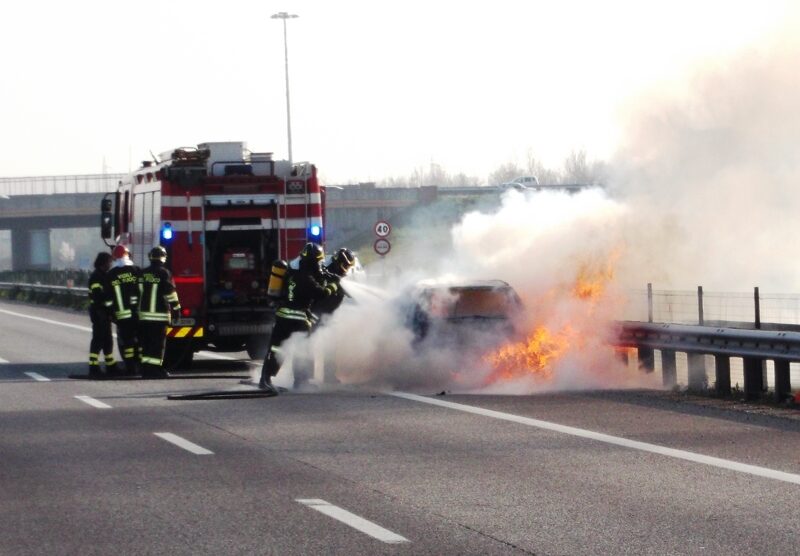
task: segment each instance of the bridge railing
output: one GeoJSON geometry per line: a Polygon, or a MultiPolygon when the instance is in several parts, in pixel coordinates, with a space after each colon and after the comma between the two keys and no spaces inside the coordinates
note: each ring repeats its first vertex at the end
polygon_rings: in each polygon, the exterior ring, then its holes
{"type": "Polygon", "coordinates": [[[116,190],[118,182],[128,174],[107,174],[60,175],[46,176],[8,177],[0,177],[0,195],[10,196],[17,195],[37,195],[60,194],[89,193],[104,193],[116,190]]]}

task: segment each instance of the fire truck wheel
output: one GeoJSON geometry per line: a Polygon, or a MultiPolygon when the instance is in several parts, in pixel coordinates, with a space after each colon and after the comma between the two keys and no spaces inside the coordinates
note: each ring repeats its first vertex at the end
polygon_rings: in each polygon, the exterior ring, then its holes
{"type": "Polygon", "coordinates": [[[164,368],[169,371],[191,368],[194,352],[191,341],[183,340],[173,340],[167,341],[164,356],[164,368]]]}

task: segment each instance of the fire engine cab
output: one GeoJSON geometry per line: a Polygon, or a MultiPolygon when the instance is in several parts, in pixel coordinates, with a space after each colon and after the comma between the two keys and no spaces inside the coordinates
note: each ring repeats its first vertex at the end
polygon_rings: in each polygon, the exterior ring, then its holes
{"type": "Polygon", "coordinates": [[[168,327],[165,366],[191,363],[192,353],[210,346],[219,351],[247,351],[254,358],[262,356],[274,318],[274,302],[266,295],[272,262],[277,259],[289,260],[297,256],[306,242],[324,243],[324,190],[319,185],[313,164],[273,160],[271,153],[251,153],[243,142],[200,143],[196,148],[178,148],[163,154],[156,161],[143,163],[141,167],[119,183],[118,190],[103,200],[101,224],[103,238],[127,246],[135,263],[143,268],[149,264],[147,253],[155,245],[163,245],[168,251],[167,267],[172,271],[182,307],[182,318],[168,327]]]}

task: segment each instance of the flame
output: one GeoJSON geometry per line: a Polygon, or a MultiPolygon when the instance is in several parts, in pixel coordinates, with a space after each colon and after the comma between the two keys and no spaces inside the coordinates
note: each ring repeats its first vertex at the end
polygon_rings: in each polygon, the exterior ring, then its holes
{"type": "Polygon", "coordinates": [[[566,327],[557,333],[552,332],[543,326],[539,326],[523,341],[510,343],[485,356],[484,361],[490,364],[493,370],[487,381],[490,383],[499,380],[509,380],[526,375],[535,375],[544,380],[549,380],[552,376],[552,362],[560,358],[569,349],[574,332],[570,327],[566,327]]]}
{"type": "Polygon", "coordinates": [[[608,284],[611,283],[614,277],[614,266],[620,254],[616,251],[610,255],[609,260],[600,262],[586,262],[580,265],[577,272],[572,290],[572,295],[577,299],[593,301],[597,301],[603,297],[606,292],[608,284]]]}
{"type": "Polygon", "coordinates": [[[532,376],[543,381],[551,381],[557,363],[568,353],[586,349],[587,340],[593,332],[596,307],[604,300],[609,300],[608,286],[613,281],[615,264],[620,252],[612,252],[605,261],[586,261],[579,266],[573,280],[549,291],[537,302],[526,304],[536,311],[538,318],[531,331],[523,340],[509,342],[483,357],[483,361],[492,368],[486,380],[487,384],[532,376]],[[554,316],[564,312],[556,309],[564,307],[564,302],[575,302],[569,305],[567,324],[548,326],[541,323],[560,319],[554,316]]]}

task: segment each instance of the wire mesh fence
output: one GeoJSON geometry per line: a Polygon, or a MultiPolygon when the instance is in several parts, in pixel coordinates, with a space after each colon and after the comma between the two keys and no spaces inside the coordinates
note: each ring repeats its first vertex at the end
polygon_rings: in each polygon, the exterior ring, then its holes
{"type": "Polygon", "coordinates": [[[800,326],[800,295],[764,293],[757,288],[750,292],[705,292],[701,287],[696,291],[658,290],[650,288],[629,291],[627,304],[623,320],[694,325],[714,325],[735,324],[755,328],[774,324],[800,326]]]}

